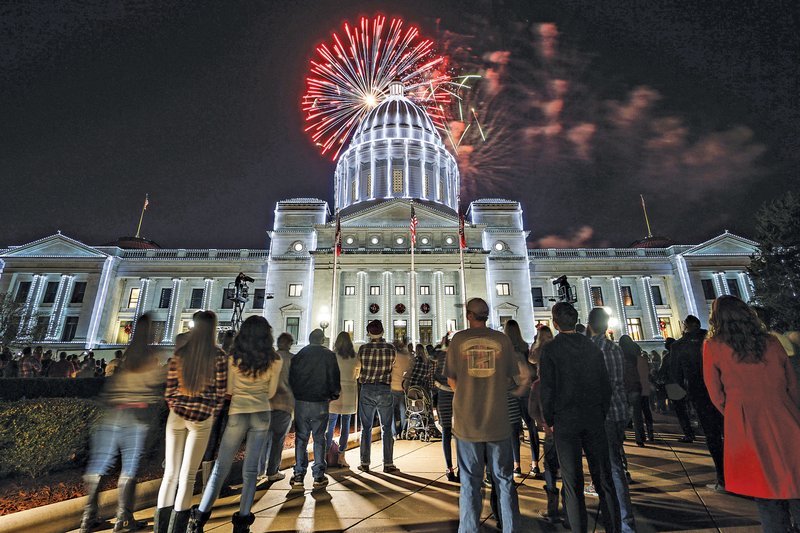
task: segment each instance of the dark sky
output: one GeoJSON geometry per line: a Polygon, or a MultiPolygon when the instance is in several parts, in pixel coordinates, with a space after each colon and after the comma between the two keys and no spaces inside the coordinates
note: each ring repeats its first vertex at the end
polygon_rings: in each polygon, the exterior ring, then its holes
{"type": "Polygon", "coordinates": [[[110,1],[4,3],[0,7],[0,169],[4,193],[0,246],[24,243],[58,231],[93,245],[134,233],[144,195],[151,194],[142,234],[166,247],[265,247],[276,200],[304,196],[332,199],[333,162],[319,154],[304,132],[300,104],[308,63],[316,47],[347,21],[384,12],[420,25],[424,35],[437,39],[443,52],[453,51],[452,67],[497,74],[493,107],[487,104],[487,123],[494,116],[498,135],[482,149],[504,155],[502,164],[485,154],[465,176],[466,198],[504,196],[522,201],[531,239],[542,245],[625,245],[645,235],[637,195],[645,193],[654,230],[682,242],[699,242],[727,230],[753,237],[753,213],[759,204],[797,186],[800,128],[798,101],[798,14],[795,2],[597,2],[593,0],[530,1],[392,2],[297,1],[225,2],[110,1]]]}

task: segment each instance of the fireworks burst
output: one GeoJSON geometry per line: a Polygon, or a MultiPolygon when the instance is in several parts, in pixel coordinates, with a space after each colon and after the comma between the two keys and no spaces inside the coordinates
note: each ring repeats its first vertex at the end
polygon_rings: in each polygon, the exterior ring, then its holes
{"type": "Polygon", "coordinates": [[[406,96],[425,109],[439,128],[444,126],[443,106],[449,105],[451,93],[444,88],[450,80],[446,59],[433,53],[433,40],[420,38],[419,29],[413,26],[403,29],[403,20],[394,18],[387,25],[385,16],[377,16],[372,20],[362,17],[358,26],[343,25],[344,39],[334,32],[331,45],[323,44],[317,47],[318,58],[310,62],[311,75],[307,79],[307,90],[301,101],[308,125],[305,129],[324,154],[332,151],[334,161],[351,134],[366,114],[386,97],[391,82],[400,81],[405,85],[406,96]]]}

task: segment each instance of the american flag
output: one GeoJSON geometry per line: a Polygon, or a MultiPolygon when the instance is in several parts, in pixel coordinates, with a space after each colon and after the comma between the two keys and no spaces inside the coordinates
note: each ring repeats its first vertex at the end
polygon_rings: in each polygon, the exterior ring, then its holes
{"type": "Polygon", "coordinates": [[[412,204],[411,208],[410,229],[411,240],[412,244],[416,245],[416,233],[418,222],[417,216],[416,216],[414,208],[412,204]]]}
{"type": "Polygon", "coordinates": [[[335,246],[335,253],[337,257],[341,255],[342,247],[341,227],[339,214],[337,212],[336,221],[335,246]]]}
{"type": "Polygon", "coordinates": [[[465,224],[465,217],[463,213],[459,213],[459,240],[461,249],[465,249],[467,248],[464,228],[465,224]]]}

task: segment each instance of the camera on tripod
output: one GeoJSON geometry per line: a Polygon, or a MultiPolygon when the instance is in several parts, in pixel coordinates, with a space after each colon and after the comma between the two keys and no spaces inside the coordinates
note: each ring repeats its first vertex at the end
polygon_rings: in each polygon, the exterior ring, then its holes
{"type": "Polygon", "coordinates": [[[248,284],[256,281],[251,277],[241,272],[235,277],[235,281],[228,284],[228,300],[233,302],[233,310],[231,320],[231,330],[238,331],[241,325],[244,305],[249,299],[249,288],[248,284]]]}
{"type": "Polygon", "coordinates": [[[562,275],[553,281],[553,285],[557,287],[556,299],[552,299],[551,301],[565,302],[568,303],[573,304],[577,302],[577,298],[574,287],[573,287],[568,283],[566,275],[562,275]]]}

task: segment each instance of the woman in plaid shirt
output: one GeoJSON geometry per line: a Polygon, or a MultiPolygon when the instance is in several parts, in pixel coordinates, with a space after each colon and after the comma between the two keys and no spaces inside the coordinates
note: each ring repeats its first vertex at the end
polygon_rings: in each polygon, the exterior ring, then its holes
{"type": "Polygon", "coordinates": [[[155,515],[155,532],[178,531],[185,531],[188,523],[195,478],[207,444],[214,418],[221,410],[226,392],[228,367],[226,354],[216,345],[217,317],[212,311],[196,312],[194,328],[169,361],[165,397],[170,410],[166,430],[165,470],[163,480],[159,491],[157,509],[155,515]]]}

